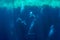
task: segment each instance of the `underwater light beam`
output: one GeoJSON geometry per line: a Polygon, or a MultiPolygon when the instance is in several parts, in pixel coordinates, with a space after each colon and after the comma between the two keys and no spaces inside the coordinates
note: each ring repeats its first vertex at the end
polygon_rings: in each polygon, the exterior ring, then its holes
{"type": "Polygon", "coordinates": [[[51,25],[50,30],[48,36],[51,37],[54,33],[54,25],[51,25]]]}
{"type": "Polygon", "coordinates": [[[21,8],[20,12],[22,13],[24,9],[24,1],[22,1],[21,4],[21,8]]]}

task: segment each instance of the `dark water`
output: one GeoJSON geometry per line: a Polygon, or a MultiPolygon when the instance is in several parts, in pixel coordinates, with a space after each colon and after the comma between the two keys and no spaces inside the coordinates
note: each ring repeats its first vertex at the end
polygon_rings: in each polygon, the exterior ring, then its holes
{"type": "Polygon", "coordinates": [[[6,8],[0,8],[0,40],[60,40],[60,8],[56,8],[58,7],[54,8],[48,6],[44,6],[42,11],[42,8],[37,7],[33,6],[35,7],[27,6],[26,6],[24,10],[21,12],[20,11],[21,8],[16,8],[15,10],[15,8],[11,10],[7,10],[6,8]]]}

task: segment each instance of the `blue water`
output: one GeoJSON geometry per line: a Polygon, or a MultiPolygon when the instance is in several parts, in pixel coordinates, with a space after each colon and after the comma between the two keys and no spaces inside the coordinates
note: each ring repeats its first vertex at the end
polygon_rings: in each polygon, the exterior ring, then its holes
{"type": "Polygon", "coordinates": [[[27,5],[21,13],[20,10],[22,8],[16,8],[15,10],[15,8],[11,10],[7,10],[6,8],[0,8],[0,40],[60,40],[60,8],[56,8],[58,7],[54,8],[48,6],[44,6],[42,10],[41,6],[40,8],[38,7],[32,6],[34,7],[28,6],[27,5]]]}

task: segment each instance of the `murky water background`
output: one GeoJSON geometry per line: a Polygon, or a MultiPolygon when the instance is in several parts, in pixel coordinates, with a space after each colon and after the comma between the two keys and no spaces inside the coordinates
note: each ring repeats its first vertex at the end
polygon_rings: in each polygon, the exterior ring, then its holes
{"type": "Polygon", "coordinates": [[[23,8],[17,7],[19,8],[13,8],[12,10],[8,10],[5,8],[0,8],[0,40],[60,40],[60,8],[56,7],[57,8],[53,8],[49,6],[45,6],[41,8],[42,7],[30,6],[26,6],[25,8],[21,7],[23,8]]]}

